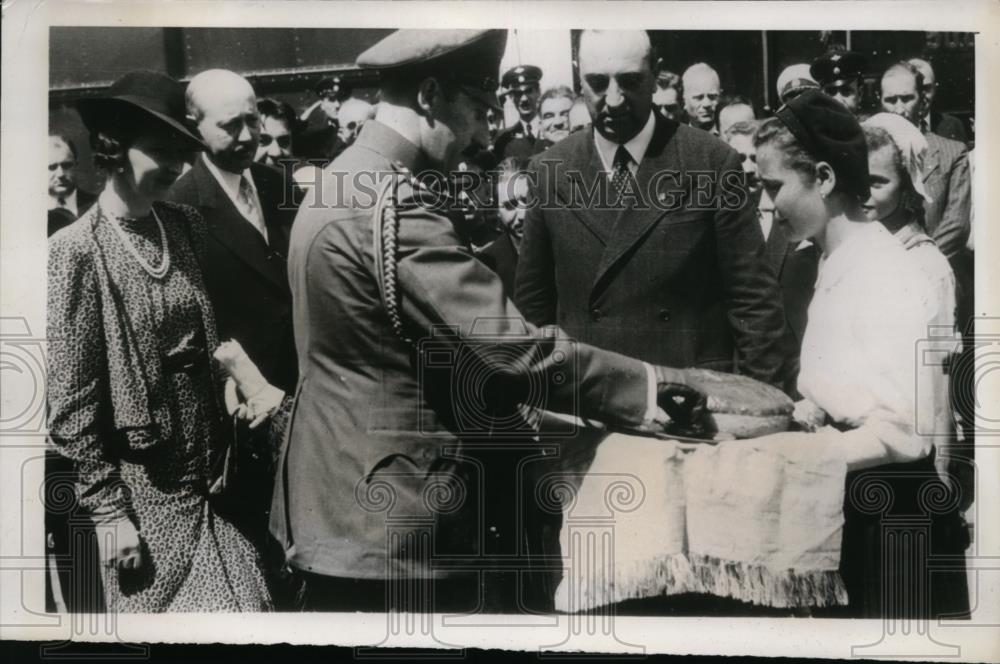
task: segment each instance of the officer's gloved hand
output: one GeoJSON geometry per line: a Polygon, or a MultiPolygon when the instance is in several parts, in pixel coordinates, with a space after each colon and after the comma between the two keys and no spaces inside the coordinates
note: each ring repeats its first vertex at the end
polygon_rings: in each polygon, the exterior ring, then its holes
{"type": "Polygon", "coordinates": [[[684,370],[661,366],[654,366],[654,373],[656,381],[657,404],[667,415],[669,419],[665,426],[666,431],[679,435],[699,437],[705,434],[704,420],[707,398],[703,393],[687,384],[684,370]]]}

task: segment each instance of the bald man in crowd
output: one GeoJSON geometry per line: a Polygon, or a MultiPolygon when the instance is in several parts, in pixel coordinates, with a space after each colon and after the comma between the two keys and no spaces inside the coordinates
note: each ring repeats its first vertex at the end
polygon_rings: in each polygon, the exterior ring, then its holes
{"type": "Polygon", "coordinates": [[[721,92],[721,87],[719,75],[712,67],[705,63],[697,63],[687,68],[682,77],[682,86],[685,111],[692,126],[708,131],[719,136],[716,114],[721,92]]]}
{"type": "Polygon", "coordinates": [[[207,223],[209,245],[208,258],[203,268],[206,285],[215,310],[220,338],[238,340],[269,382],[286,391],[294,388],[297,373],[291,325],[290,294],[285,265],[288,239],[297,206],[280,171],[253,161],[259,146],[262,123],[254,91],[249,82],[232,71],[213,69],[194,76],[187,89],[188,112],[208,148],[195,162],[192,168],[177,180],[171,191],[172,200],[198,208],[207,223]]]}
{"type": "MultiPolygon", "coordinates": [[[[170,200],[196,207],[205,221],[206,252],[200,257],[204,283],[213,306],[220,340],[234,339],[239,342],[270,383],[290,393],[297,381],[297,364],[292,327],[290,287],[288,281],[286,259],[290,230],[298,206],[294,195],[280,170],[255,161],[262,126],[255,93],[249,82],[232,71],[214,69],[197,74],[188,85],[186,96],[187,111],[208,149],[197,158],[191,169],[177,180],[170,192],[170,200]]],[[[232,519],[261,545],[267,540],[267,519],[273,475],[269,453],[263,450],[257,458],[241,455],[239,481],[246,484],[234,490],[234,502],[240,503],[232,519]]],[[[248,440],[261,441],[244,432],[248,440]]]]}
{"type": "Polygon", "coordinates": [[[344,101],[338,112],[338,136],[345,148],[353,144],[365,122],[375,117],[375,106],[364,100],[352,97],[344,101]]]}

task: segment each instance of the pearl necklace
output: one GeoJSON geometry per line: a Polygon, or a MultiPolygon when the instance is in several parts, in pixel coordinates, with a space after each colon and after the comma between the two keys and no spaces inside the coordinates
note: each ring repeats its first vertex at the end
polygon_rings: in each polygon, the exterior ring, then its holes
{"type": "Polygon", "coordinates": [[[165,277],[170,268],[170,254],[165,227],[153,208],[150,208],[153,217],[157,224],[163,249],[163,255],[159,266],[155,267],[144,259],[119,223],[118,218],[112,216],[108,217],[112,227],[127,250],[141,267],[151,276],[156,279],[161,279],[165,277]]]}

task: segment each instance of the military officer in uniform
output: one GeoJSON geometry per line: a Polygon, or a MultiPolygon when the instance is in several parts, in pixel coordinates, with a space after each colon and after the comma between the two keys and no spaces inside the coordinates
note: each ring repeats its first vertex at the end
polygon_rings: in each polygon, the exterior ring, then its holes
{"type": "Polygon", "coordinates": [[[317,96],[318,100],[304,110],[300,118],[307,130],[316,130],[332,125],[336,126],[339,110],[344,101],[350,97],[352,89],[338,76],[320,78],[313,90],[317,96]]]}
{"type": "Polygon", "coordinates": [[[532,65],[519,65],[507,71],[502,77],[501,86],[511,98],[520,116],[518,123],[504,130],[498,135],[494,144],[494,152],[498,162],[508,157],[527,158],[541,151],[540,140],[541,123],[538,113],[538,105],[540,94],[540,82],[543,72],[539,67],[532,65]]]}
{"type": "MultiPolygon", "coordinates": [[[[664,409],[676,413],[674,395],[680,394],[682,405],[695,405],[699,396],[683,387],[680,372],[573,342],[555,327],[540,329],[527,323],[504,293],[500,278],[478,260],[463,237],[469,210],[455,203],[441,174],[456,168],[468,151],[489,141],[485,111],[496,104],[496,74],[506,41],[505,30],[400,30],[389,35],[357,58],[358,67],[381,70],[381,103],[354,143],[326,169],[297,214],[288,254],[300,375],[275,488],[271,528],[304,582],[304,608],[314,610],[472,610],[483,593],[477,576],[461,572],[490,552],[490,533],[478,515],[485,466],[467,462],[462,450],[479,444],[481,451],[530,439],[513,415],[526,403],[622,426],[640,426],[665,421],[664,409]]],[[[510,510],[518,503],[512,488],[504,496],[510,510]]]]}
{"type": "Polygon", "coordinates": [[[818,82],[823,92],[834,98],[846,107],[856,116],[861,112],[863,104],[863,71],[866,65],[866,61],[863,55],[857,52],[832,50],[822,55],[813,62],[810,68],[811,77],[818,82]]]}

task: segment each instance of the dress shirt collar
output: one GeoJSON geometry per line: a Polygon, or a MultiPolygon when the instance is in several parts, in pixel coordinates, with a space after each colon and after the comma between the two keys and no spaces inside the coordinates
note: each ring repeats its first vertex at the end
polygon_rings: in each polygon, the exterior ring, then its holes
{"type": "Polygon", "coordinates": [[[925,129],[925,133],[929,133],[932,132],[931,125],[932,127],[931,118],[931,110],[928,110],[918,123],[918,129],[922,128],[925,129]],[[923,127],[920,126],[922,120],[923,127]]]}
{"type": "Polygon", "coordinates": [[[49,209],[67,208],[74,216],[78,216],[79,212],[78,208],[77,195],[78,189],[75,188],[71,193],[64,197],[64,204],[60,205],[58,198],[50,194],[50,200],[49,209]]]}
{"type": "Polygon", "coordinates": [[[250,185],[256,196],[257,190],[249,168],[245,169],[242,174],[233,173],[223,169],[218,168],[208,157],[207,153],[202,153],[202,158],[209,171],[215,178],[231,200],[235,202],[239,200],[239,188],[241,175],[246,178],[250,185]]]}
{"type": "Polygon", "coordinates": [[[536,139],[540,138],[540,133],[541,125],[539,116],[537,114],[528,122],[521,120],[520,123],[522,127],[522,132],[526,133],[530,130],[530,134],[536,139]]]}
{"type": "MultiPolygon", "coordinates": [[[[633,160],[633,169],[641,163],[651,141],[655,128],[655,118],[654,113],[650,111],[649,117],[643,129],[634,137],[623,145],[633,160]]],[[[611,172],[614,162],[614,158],[619,144],[608,140],[595,129],[593,131],[596,146],[600,155],[605,171],[611,172]]]]}

